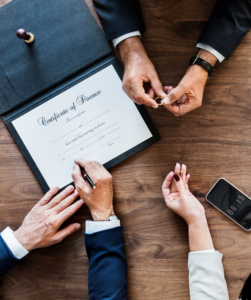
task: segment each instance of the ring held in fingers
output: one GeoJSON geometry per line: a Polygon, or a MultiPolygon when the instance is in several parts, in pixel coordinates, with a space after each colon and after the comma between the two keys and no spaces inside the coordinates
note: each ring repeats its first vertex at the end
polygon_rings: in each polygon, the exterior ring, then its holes
{"type": "Polygon", "coordinates": [[[164,98],[159,96],[154,99],[158,105],[159,106],[163,105],[162,101],[164,98]]]}

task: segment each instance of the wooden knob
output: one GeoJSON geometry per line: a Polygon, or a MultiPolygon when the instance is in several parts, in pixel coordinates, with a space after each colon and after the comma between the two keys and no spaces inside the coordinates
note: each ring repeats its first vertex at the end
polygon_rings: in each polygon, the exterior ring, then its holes
{"type": "Polygon", "coordinates": [[[26,40],[29,40],[31,38],[30,33],[26,32],[26,30],[22,29],[18,29],[20,30],[17,30],[16,34],[18,38],[26,40]]]}
{"type": "Polygon", "coordinates": [[[35,38],[33,34],[30,32],[26,32],[26,30],[22,29],[18,29],[20,30],[17,30],[16,34],[18,38],[23,39],[24,39],[25,42],[29,44],[33,43],[35,38]]]}

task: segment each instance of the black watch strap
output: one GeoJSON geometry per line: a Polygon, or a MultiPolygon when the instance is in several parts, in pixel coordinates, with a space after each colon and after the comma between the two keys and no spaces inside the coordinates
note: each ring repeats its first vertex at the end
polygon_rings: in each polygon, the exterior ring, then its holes
{"type": "Polygon", "coordinates": [[[200,66],[201,67],[206,71],[208,72],[208,78],[210,78],[212,74],[215,70],[212,65],[203,59],[196,56],[193,56],[190,60],[189,65],[190,63],[190,66],[195,64],[200,66]]]}

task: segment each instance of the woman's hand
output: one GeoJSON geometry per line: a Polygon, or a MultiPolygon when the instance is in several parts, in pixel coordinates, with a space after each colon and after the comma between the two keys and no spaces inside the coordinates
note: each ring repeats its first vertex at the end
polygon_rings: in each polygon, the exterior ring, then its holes
{"type": "Polygon", "coordinates": [[[205,219],[205,212],[204,208],[201,204],[192,194],[189,190],[188,186],[188,182],[190,175],[186,175],[186,165],[177,163],[174,172],[172,171],[168,174],[163,184],[162,189],[163,194],[167,207],[176,213],[184,219],[188,225],[190,225],[196,222],[200,219],[205,219]]]}
{"type": "Polygon", "coordinates": [[[185,220],[188,225],[189,231],[189,239],[190,251],[199,251],[206,250],[214,248],[212,240],[208,226],[204,208],[200,202],[195,198],[189,190],[188,182],[190,175],[186,175],[186,166],[177,163],[175,167],[175,172],[171,171],[167,176],[163,184],[162,189],[163,194],[167,207],[176,213],[185,220]]]}

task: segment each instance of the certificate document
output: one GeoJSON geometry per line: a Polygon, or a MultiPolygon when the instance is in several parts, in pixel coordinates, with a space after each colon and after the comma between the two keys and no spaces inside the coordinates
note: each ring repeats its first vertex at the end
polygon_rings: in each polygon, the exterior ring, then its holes
{"type": "Polygon", "coordinates": [[[122,82],[112,64],[97,73],[64,91],[56,96],[23,114],[12,121],[12,123],[23,144],[49,187],[57,185],[61,188],[72,182],[71,174],[74,163],[74,158],[83,158],[89,160],[96,160],[103,164],[107,163],[136,147],[145,141],[151,138],[152,134],[137,107],[122,90],[122,82]]]}

